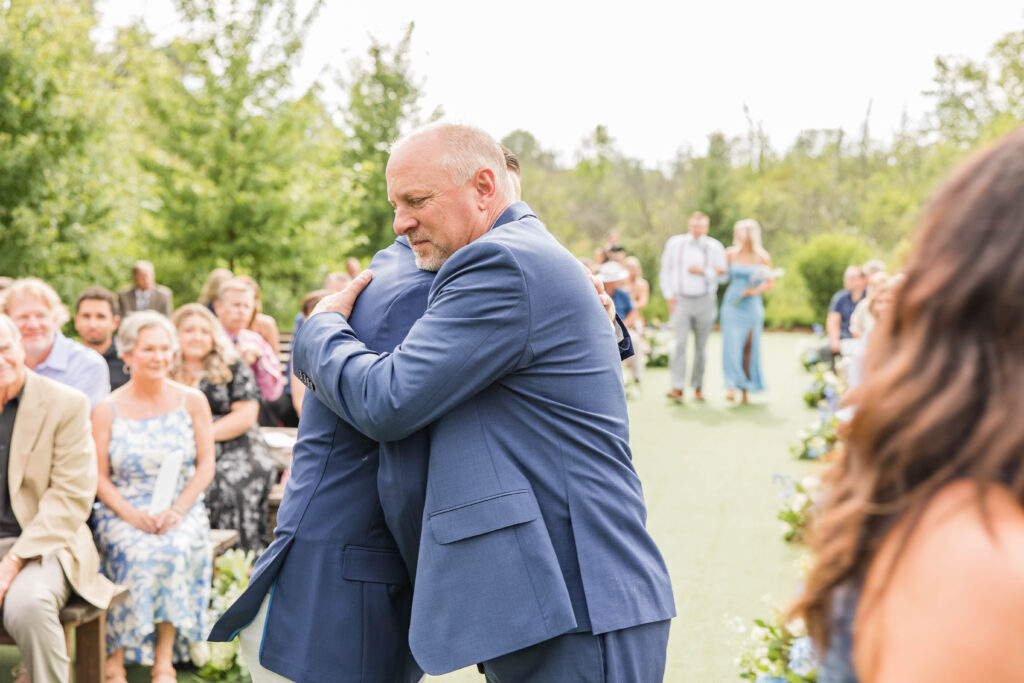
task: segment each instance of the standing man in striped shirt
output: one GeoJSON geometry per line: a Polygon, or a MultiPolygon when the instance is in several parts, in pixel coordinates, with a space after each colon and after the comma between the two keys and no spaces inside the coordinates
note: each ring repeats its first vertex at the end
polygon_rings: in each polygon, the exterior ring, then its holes
{"type": "Polygon", "coordinates": [[[670,319],[676,338],[675,349],[670,361],[671,387],[666,397],[678,402],[683,402],[686,376],[687,346],[691,330],[694,335],[695,347],[691,381],[697,401],[705,400],[702,391],[707,341],[717,316],[717,287],[728,279],[728,266],[724,245],[708,235],[709,219],[707,215],[698,211],[689,216],[686,234],[672,236],[666,243],[661,262],[660,287],[669,307],[670,319]]]}

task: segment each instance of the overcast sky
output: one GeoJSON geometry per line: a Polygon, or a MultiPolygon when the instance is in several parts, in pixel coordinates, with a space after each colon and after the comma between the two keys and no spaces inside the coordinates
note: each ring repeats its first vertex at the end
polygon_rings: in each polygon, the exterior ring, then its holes
{"type": "MultiPolygon", "coordinates": [[[[858,132],[870,103],[872,137],[887,138],[898,126],[903,111],[917,119],[930,105],[921,92],[930,87],[936,55],[960,55],[980,60],[1005,33],[1024,28],[1024,2],[1016,0],[973,0],[969,3],[929,0],[861,0],[857,4],[830,0],[746,0],[590,2],[547,0],[483,3],[478,0],[328,0],[310,35],[296,79],[302,85],[322,79],[326,67],[344,67],[351,58],[364,55],[370,36],[394,44],[413,20],[412,57],[413,71],[424,84],[423,111],[441,106],[449,119],[480,125],[499,138],[516,129],[529,130],[545,146],[571,161],[583,138],[599,124],[607,126],[619,149],[652,165],[672,159],[681,147],[703,153],[709,132],[742,135],[747,129],[743,106],[764,126],[775,148],[787,147],[801,129],[839,127],[858,132]]],[[[141,15],[160,40],[179,30],[170,0],[100,0],[97,4],[107,27],[124,24],[141,15]]]]}

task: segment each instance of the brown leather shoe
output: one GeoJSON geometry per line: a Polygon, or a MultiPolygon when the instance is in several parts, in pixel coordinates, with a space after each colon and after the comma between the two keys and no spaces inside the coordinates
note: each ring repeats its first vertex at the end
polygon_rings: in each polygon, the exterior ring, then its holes
{"type": "Polygon", "coordinates": [[[695,400],[701,402],[705,401],[704,394],[703,396],[702,390],[698,389],[696,390],[695,391],[695,400]]]}
{"type": "Polygon", "coordinates": [[[682,390],[674,389],[666,392],[666,397],[673,400],[677,402],[683,402],[684,395],[682,390]]]}

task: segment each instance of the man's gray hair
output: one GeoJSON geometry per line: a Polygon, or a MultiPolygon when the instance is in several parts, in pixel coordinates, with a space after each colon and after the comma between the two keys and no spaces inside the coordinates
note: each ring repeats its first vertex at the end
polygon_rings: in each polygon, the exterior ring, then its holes
{"type": "Polygon", "coordinates": [[[217,292],[217,301],[222,301],[226,293],[230,291],[235,291],[249,293],[255,298],[255,291],[252,286],[243,280],[236,277],[232,277],[221,284],[217,292]]]}
{"type": "Polygon", "coordinates": [[[132,313],[120,323],[115,341],[116,348],[119,356],[123,357],[124,353],[133,351],[142,330],[152,327],[157,327],[167,332],[171,343],[172,350],[176,350],[178,346],[177,332],[171,321],[164,315],[155,311],[147,310],[132,313]]]}
{"type": "Polygon", "coordinates": [[[8,328],[12,335],[12,337],[15,342],[19,341],[21,337],[20,332],[16,325],[10,317],[0,312],[0,323],[8,328]]]}
{"type": "Polygon", "coordinates": [[[436,135],[441,139],[443,150],[436,161],[438,167],[446,171],[453,183],[458,186],[464,185],[482,168],[490,169],[494,175],[497,192],[504,198],[510,201],[516,199],[507,167],[505,155],[499,142],[484,130],[473,126],[443,122],[437,122],[418,129],[392,144],[392,153],[405,142],[423,135],[436,135]]]}
{"type": "Polygon", "coordinates": [[[71,318],[68,309],[64,306],[55,290],[48,284],[39,278],[27,277],[16,280],[0,294],[0,313],[10,314],[11,310],[10,302],[15,298],[34,298],[42,302],[52,314],[57,328],[62,326],[71,318]]]}

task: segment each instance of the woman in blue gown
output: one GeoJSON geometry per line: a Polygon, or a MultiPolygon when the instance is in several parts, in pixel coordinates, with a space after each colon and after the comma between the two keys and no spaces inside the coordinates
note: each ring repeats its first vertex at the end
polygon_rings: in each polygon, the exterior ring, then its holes
{"type": "Polygon", "coordinates": [[[765,389],[760,360],[760,339],[765,317],[762,294],[773,287],[770,256],[761,246],[761,227],[754,219],[744,219],[735,224],[733,245],[726,250],[729,267],[729,284],[724,294],[720,316],[720,324],[723,347],[723,370],[728,400],[734,400],[737,388],[741,391],[743,404],[748,401],[748,392],[759,392],[765,389]]]}

